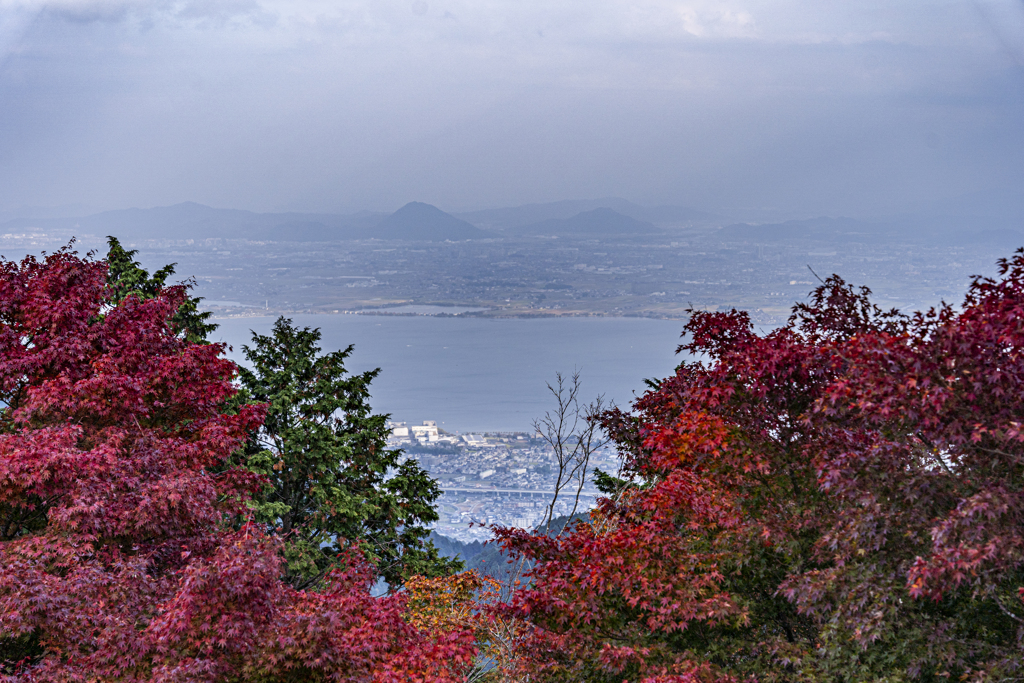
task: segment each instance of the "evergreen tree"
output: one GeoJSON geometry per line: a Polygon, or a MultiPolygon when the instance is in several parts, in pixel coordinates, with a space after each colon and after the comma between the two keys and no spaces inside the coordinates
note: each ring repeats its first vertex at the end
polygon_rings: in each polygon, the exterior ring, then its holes
{"type": "MultiPolygon", "coordinates": [[[[138,250],[126,251],[115,236],[107,236],[109,248],[106,260],[108,267],[107,283],[110,305],[116,305],[130,295],[135,295],[144,300],[155,298],[164,289],[167,278],[174,274],[176,263],[168,264],[151,275],[134,258],[138,250]]],[[[184,335],[185,340],[195,343],[206,343],[208,334],[217,328],[216,324],[207,322],[213,313],[199,311],[198,306],[203,297],[186,297],[172,317],[172,327],[184,335]]]]}
{"type": "Polygon", "coordinates": [[[245,401],[268,404],[265,424],[252,437],[246,451],[246,467],[268,478],[270,483],[253,504],[257,521],[283,537],[288,581],[298,587],[314,586],[348,544],[358,544],[377,565],[378,575],[394,586],[411,575],[439,576],[461,569],[461,562],[440,557],[424,526],[438,519],[434,504],[442,490],[413,459],[400,463],[401,451],[386,448],[388,415],[371,413],[369,386],[380,370],[349,375],[344,364],[354,347],[321,355],[319,329],[293,327],[291,319],[279,318],[269,336],[254,334],[252,346],[242,346],[251,369],[239,368],[245,401]]]}

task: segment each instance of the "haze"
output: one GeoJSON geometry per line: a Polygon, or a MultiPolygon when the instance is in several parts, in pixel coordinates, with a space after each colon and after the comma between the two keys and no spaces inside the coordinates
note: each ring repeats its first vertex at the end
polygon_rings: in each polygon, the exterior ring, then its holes
{"type": "Polygon", "coordinates": [[[0,0],[0,210],[6,216],[82,212],[191,202],[261,211],[393,210],[414,199],[455,211],[573,198],[620,196],[643,204],[681,203],[743,219],[833,215],[867,216],[931,210],[953,200],[985,204],[987,211],[1013,211],[1024,166],[1024,6],[1019,0],[860,2],[829,0],[741,0],[674,2],[663,0],[508,1],[486,0],[249,1],[0,0]]]}

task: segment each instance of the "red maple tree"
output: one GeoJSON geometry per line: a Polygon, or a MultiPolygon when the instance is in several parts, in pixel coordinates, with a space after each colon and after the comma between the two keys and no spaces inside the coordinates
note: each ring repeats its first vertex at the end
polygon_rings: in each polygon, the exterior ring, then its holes
{"type": "Polygon", "coordinates": [[[999,264],[999,279],[974,278],[963,303],[909,316],[872,305],[867,288],[855,289],[834,275],[822,284],[780,329],[757,335],[745,312],[693,312],[681,350],[696,355],[636,402],[633,413],[611,411],[602,420],[626,457],[624,477],[588,520],[557,539],[513,529],[497,530],[506,547],[533,560],[532,584],[504,608],[533,622],[523,668],[536,680],[640,681],[757,680],[913,680],[1018,678],[1024,665],[1024,402],[1024,250],[999,264]]]}
{"type": "Polygon", "coordinates": [[[233,413],[225,408],[234,393],[235,365],[222,357],[223,345],[190,342],[172,320],[187,294],[185,287],[164,287],[154,298],[110,298],[106,262],[80,257],[68,248],[38,260],[0,261],[0,495],[0,681],[446,681],[458,679],[475,653],[470,633],[427,634],[406,623],[402,595],[374,599],[368,590],[373,574],[357,552],[327,579],[324,591],[300,593],[284,583],[278,542],[248,523],[247,497],[262,483],[255,475],[223,464],[262,420],[262,407],[248,405],[233,413]]]}

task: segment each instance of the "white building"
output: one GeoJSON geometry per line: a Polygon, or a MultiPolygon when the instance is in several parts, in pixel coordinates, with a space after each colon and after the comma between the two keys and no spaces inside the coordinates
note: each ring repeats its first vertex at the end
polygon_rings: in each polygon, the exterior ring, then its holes
{"type": "Polygon", "coordinates": [[[424,421],[422,425],[415,425],[411,426],[412,436],[418,440],[437,441],[439,434],[436,421],[424,421]]]}
{"type": "Polygon", "coordinates": [[[486,445],[486,440],[483,436],[472,434],[467,434],[462,437],[469,446],[482,446],[486,445]]]}

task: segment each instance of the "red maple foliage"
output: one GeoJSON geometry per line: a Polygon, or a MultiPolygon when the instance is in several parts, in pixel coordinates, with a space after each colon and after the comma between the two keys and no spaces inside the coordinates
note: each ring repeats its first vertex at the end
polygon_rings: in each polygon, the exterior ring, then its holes
{"type": "Polygon", "coordinates": [[[602,501],[590,520],[556,539],[512,529],[498,530],[505,546],[533,560],[532,585],[504,607],[535,625],[524,663],[534,680],[647,681],[741,680],[857,680],[1018,679],[1024,667],[1024,393],[1024,250],[999,264],[999,279],[974,278],[963,303],[909,316],[872,305],[866,288],[857,290],[833,275],[795,308],[787,326],[757,335],[745,312],[692,312],[682,349],[704,360],[688,361],[636,402],[633,413],[612,411],[603,419],[627,460],[619,493],[602,501]]]}
{"type": "Polygon", "coordinates": [[[327,579],[325,590],[300,593],[283,582],[279,544],[248,523],[247,498],[262,482],[249,472],[223,465],[262,418],[262,407],[248,405],[233,413],[224,407],[234,394],[235,365],[222,357],[223,345],[190,343],[171,321],[187,294],[184,287],[166,287],[153,299],[130,296],[111,304],[106,264],[64,249],[42,259],[0,262],[0,459],[0,681],[451,681],[469,665],[474,649],[470,633],[427,634],[406,623],[403,596],[370,597],[371,572],[357,552],[327,579]]]}

